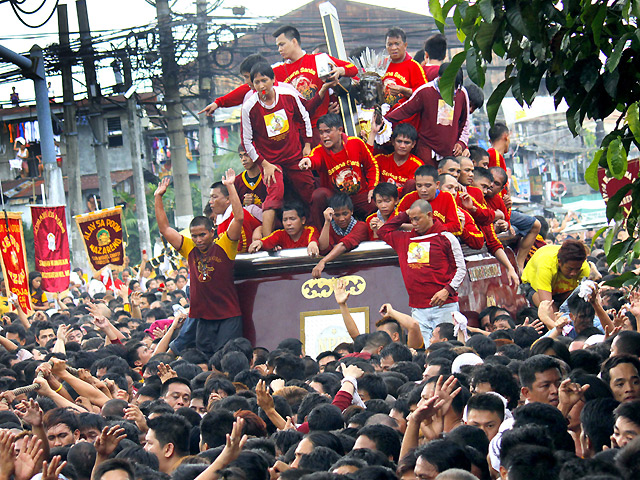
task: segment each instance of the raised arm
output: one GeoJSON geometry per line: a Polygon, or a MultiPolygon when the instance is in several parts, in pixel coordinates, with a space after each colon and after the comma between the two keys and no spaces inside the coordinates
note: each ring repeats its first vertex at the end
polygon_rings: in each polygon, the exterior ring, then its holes
{"type": "Polygon", "coordinates": [[[386,315],[397,321],[403,329],[407,329],[407,346],[414,349],[423,348],[424,344],[424,340],[418,323],[413,317],[402,312],[400,312],[394,309],[391,304],[388,303],[381,306],[380,312],[382,315],[386,315]]]}
{"type": "MultiPolygon", "coordinates": [[[[183,239],[181,234],[170,226],[163,204],[162,198],[165,193],[170,182],[170,177],[166,177],[161,181],[154,194],[154,203],[156,219],[157,221],[159,230],[162,236],[177,250],[181,249],[183,239]]],[[[143,270],[141,266],[141,272],[143,270]]]]}
{"type": "Polygon", "coordinates": [[[346,303],[349,297],[349,293],[345,290],[345,282],[341,279],[336,279],[334,286],[334,296],[340,310],[346,328],[351,338],[355,339],[360,333],[346,303]]]}
{"type": "Polygon", "coordinates": [[[230,240],[237,241],[241,238],[242,230],[242,226],[244,219],[244,210],[234,184],[236,176],[235,171],[231,168],[227,170],[225,175],[222,179],[222,183],[227,187],[233,215],[234,217],[227,230],[227,234],[230,240]]]}

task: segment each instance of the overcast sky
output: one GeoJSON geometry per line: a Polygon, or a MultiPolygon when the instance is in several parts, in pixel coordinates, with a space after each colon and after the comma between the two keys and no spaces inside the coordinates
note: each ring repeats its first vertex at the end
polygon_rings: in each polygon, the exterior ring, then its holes
{"type": "MultiPolygon", "coordinates": [[[[87,0],[89,20],[92,31],[116,29],[127,29],[148,24],[154,21],[156,14],[155,8],[144,0],[87,0]]],[[[58,41],[57,17],[55,13],[46,24],[36,29],[26,27],[17,19],[9,3],[0,3],[0,16],[3,26],[0,36],[0,44],[17,52],[26,52],[35,43],[43,47],[58,41]]],[[[280,16],[309,2],[305,0],[225,0],[216,12],[222,15],[231,15],[230,8],[236,6],[244,6],[247,10],[246,17],[280,16]]],[[[389,7],[392,2],[395,8],[416,13],[428,14],[427,0],[370,0],[358,2],[374,5],[389,7]]],[[[30,16],[22,16],[25,20],[33,24],[41,23],[54,6],[56,0],[47,0],[40,13],[30,16]]],[[[195,0],[170,0],[173,10],[182,13],[195,13],[195,0]]],[[[23,81],[13,84],[23,99],[34,98],[32,82],[23,81]]],[[[61,0],[60,3],[68,3],[69,20],[71,33],[78,30],[75,2],[70,0],[61,0]]],[[[55,95],[61,95],[61,79],[57,77],[50,78],[55,95]]],[[[0,97],[4,100],[8,99],[12,84],[2,84],[0,88],[0,97]]],[[[43,0],[26,0],[22,7],[26,10],[36,8],[43,0]]],[[[113,75],[105,69],[101,83],[114,84],[113,75]]]]}

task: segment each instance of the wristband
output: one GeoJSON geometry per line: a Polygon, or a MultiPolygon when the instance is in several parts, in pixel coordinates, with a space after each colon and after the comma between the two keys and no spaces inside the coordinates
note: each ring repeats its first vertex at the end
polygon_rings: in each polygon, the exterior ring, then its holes
{"type": "Polygon", "coordinates": [[[55,390],[55,393],[57,393],[61,391],[63,386],[61,383],[59,387],[58,388],[58,389],[55,390]]]}

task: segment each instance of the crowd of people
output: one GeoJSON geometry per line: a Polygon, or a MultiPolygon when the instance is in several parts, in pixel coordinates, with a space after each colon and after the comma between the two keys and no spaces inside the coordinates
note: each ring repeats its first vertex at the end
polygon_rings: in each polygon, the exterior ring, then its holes
{"type": "Polygon", "coordinates": [[[521,213],[511,208],[504,154],[509,150],[509,129],[498,123],[489,132],[492,150],[468,145],[468,113],[483,104],[475,89],[458,82],[453,108],[436,97],[446,44],[439,35],[426,40],[422,65],[406,53],[406,37],[400,28],[390,29],[385,40],[391,61],[381,81],[390,112],[373,117],[366,138],[347,137],[329,94],[341,77],[359,74],[353,64],[335,60],[327,78],[318,78],[315,54],[304,54],[296,28],[285,27],[273,33],[284,63],[273,68],[252,55],[240,68],[248,83],[206,107],[209,115],[220,106],[242,104],[243,142],[239,149],[244,171],[238,175],[231,169],[212,186],[209,207],[192,221],[187,236],[171,227],[162,200],[171,180],[165,177],[154,194],[159,233],[184,257],[184,267],[153,266],[145,255],[138,269],[125,268],[119,275],[98,273],[92,279],[75,269],[68,290],[51,298],[43,289],[38,271],[29,276],[34,312],[24,312],[16,300],[2,318],[0,366],[0,479],[187,480],[392,480],[399,479],[512,480],[635,479],[640,474],[640,376],[640,292],[606,286],[603,281],[614,279],[598,242],[591,251],[580,238],[553,239],[564,227],[521,213]],[[240,301],[232,275],[237,253],[301,247],[319,260],[311,275],[320,278],[328,263],[366,240],[384,241],[396,250],[409,299],[410,314],[395,309],[381,291],[383,316],[372,333],[360,333],[347,305],[349,294],[340,278],[333,285],[336,306],[352,339],[312,358],[305,355],[303,343],[288,332],[272,332],[282,340],[270,351],[243,338],[240,301]],[[515,312],[512,305],[489,306],[473,318],[460,313],[456,293],[467,272],[461,243],[475,250],[486,247],[502,266],[511,289],[519,288],[528,305],[515,312]],[[497,234],[510,232],[514,263],[497,234]],[[384,128],[392,128],[388,141],[379,143],[384,128]]]}

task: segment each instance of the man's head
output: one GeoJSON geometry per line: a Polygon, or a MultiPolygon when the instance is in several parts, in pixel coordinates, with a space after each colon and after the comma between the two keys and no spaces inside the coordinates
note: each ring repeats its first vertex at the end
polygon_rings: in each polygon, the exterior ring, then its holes
{"type": "Polygon", "coordinates": [[[487,435],[490,440],[497,435],[500,425],[504,419],[505,407],[503,402],[497,395],[490,393],[483,393],[472,396],[467,404],[467,415],[466,424],[481,428],[487,435]]]}
{"type": "Polygon", "coordinates": [[[185,379],[175,377],[163,382],[161,394],[164,401],[176,410],[182,407],[189,406],[191,394],[191,390],[189,382],[185,379]]]}
{"type": "Polygon", "coordinates": [[[377,424],[379,425],[369,425],[364,427],[358,432],[358,436],[352,450],[365,448],[382,452],[391,460],[397,462],[400,453],[401,441],[398,432],[389,426],[377,424]]]}
{"type": "Polygon", "coordinates": [[[96,466],[92,474],[92,480],[135,480],[135,470],[129,461],[123,458],[113,458],[105,461],[96,466]]]}
{"type": "Polygon", "coordinates": [[[50,448],[59,447],[73,444],[79,440],[80,434],[77,415],[68,409],[56,408],[47,412],[43,418],[43,425],[46,433],[50,448]]]}
{"type": "Polygon", "coordinates": [[[54,326],[48,322],[34,322],[33,327],[36,341],[40,347],[45,347],[49,341],[56,338],[56,334],[54,330],[54,326]]]}
{"type": "Polygon", "coordinates": [[[160,471],[168,474],[176,468],[180,459],[189,454],[189,448],[190,426],[184,417],[174,414],[163,414],[148,420],[148,424],[149,430],[146,435],[146,443],[144,448],[147,452],[152,453],[158,458],[160,471]]]}
{"type": "Polygon", "coordinates": [[[424,45],[425,59],[429,63],[438,63],[443,62],[446,56],[447,50],[447,41],[445,36],[441,34],[434,34],[426,40],[424,45]]]}
{"type": "Polygon", "coordinates": [[[191,237],[197,249],[202,252],[206,251],[212,244],[216,237],[216,234],[213,223],[210,219],[204,216],[196,216],[191,220],[189,227],[191,237]]]}
{"type": "Polygon", "coordinates": [[[579,335],[586,329],[595,325],[593,323],[595,315],[595,310],[591,303],[581,298],[576,292],[567,299],[567,305],[569,308],[569,314],[574,326],[575,331],[579,335]]]}
{"type": "Polygon", "coordinates": [[[437,180],[438,176],[438,172],[435,167],[428,165],[422,165],[416,169],[415,173],[416,187],[420,199],[430,202],[435,198],[440,183],[437,180]]]}
{"type": "Polygon", "coordinates": [[[268,63],[258,63],[252,67],[250,74],[250,79],[253,85],[253,87],[261,96],[264,101],[264,95],[269,93],[272,91],[275,80],[275,75],[271,67],[268,63]]]}
{"type": "Polygon", "coordinates": [[[244,79],[246,84],[253,89],[253,85],[251,81],[250,74],[251,70],[253,66],[259,63],[267,63],[267,59],[263,56],[259,54],[252,54],[245,58],[241,63],[239,68],[240,72],[244,79]]]}
{"type": "Polygon", "coordinates": [[[447,322],[443,322],[434,327],[431,339],[430,344],[438,343],[456,339],[456,335],[454,333],[454,324],[447,322]]]}
{"type": "Polygon", "coordinates": [[[469,84],[464,87],[467,91],[469,102],[469,108],[471,114],[476,110],[482,107],[484,103],[484,94],[482,89],[476,85],[472,83],[469,84]]]}
{"type": "Polygon", "coordinates": [[[484,149],[478,146],[473,145],[468,147],[470,154],[470,158],[472,161],[474,166],[478,167],[489,168],[489,153],[484,149]]]}
{"type": "Polygon", "coordinates": [[[416,200],[408,211],[409,218],[414,230],[420,235],[422,235],[429,231],[433,225],[433,216],[432,209],[428,201],[422,200],[416,200]]]}
{"type": "Polygon", "coordinates": [[[378,355],[383,348],[392,342],[391,337],[385,331],[381,330],[376,331],[366,335],[366,340],[362,349],[363,352],[368,352],[374,355],[378,355]]]}
{"type": "Polygon", "coordinates": [[[388,371],[395,364],[399,362],[412,362],[412,354],[409,348],[405,345],[398,342],[393,342],[384,347],[380,352],[380,365],[383,371],[388,371]]]}
{"type": "Polygon", "coordinates": [[[229,193],[227,187],[221,182],[214,182],[210,187],[210,193],[209,204],[212,210],[215,215],[223,215],[228,208],[230,204],[229,193]]]}
{"type": "Polygon", "coordinates": [[[226,435],[231,433],[235,419],[232,413],[225,409],[214,409],[206,414],[202,419],[200,426],[200,450],[202,451],[224,445],[226,439],[226,435]]]}
{"type": "Polygon", "coordinates": [[[474,172],[475,170],[473,162],[467,157],[458,157],[460,166],[459,176],[457,177],[458,181],[461,185],[466,186],[472,185],[474,178],[474,172]]]}
{"type": "Polygon", "coordinates": [[[504,154],[509,148],[509,144],[510,140],[509,135],[509,129],[504,123],[500,122],[496,122],[489,130],[489,138],[492,145],[497,151],[504,154]]]}
{"type": "Polygon", "coordinates": [[[415,476],[420,480],[434,480],[438,474],[452,468],[459,468],[467,471],[471,471],[471,463],[464,449],[456,443],[451,440],[434,440],[418,448],[415,453],[417,459],[414,471],[415,476]]]}
{"type": "Polygon", "coordinates": [[[176,276],[175,280],[176,284],[176,287],[181,290],[185,290],[184,289],[187,283],[187,279],[185,275],[180,274],[176,276]]]}
{"type": "Polygon", "coordinates": [[[402,329],[400,325],[396,320],[389,317],[384,317],[376,322],[376,326],[377,330],[383,331],[387,333],[390,337],[393,342],[398,342],[402,340],[402,329]]]}
{"type": "Polygon", "coordinates": [[[403,29],[396,27],[392,27],[386,33],[385,38],[387,51],[392,62],[397,63],[402,62],[406,56],[407,42],[406,35],[403,29]]]}
{"type": "Polygon", "coordinates": [[[443,173],[438,176],[438,180],[440,184],[440,190],[451,193],[455,197],[457,194],[460,185],[454,176],[447,173],[443,173]]]}
{"type": "Polygon", "coordinates": [[[276,40],[276,45],[283,60],[291,60],[296,59],[301,53],[301,39],[299,31],[294,26],[287,25],[277,29],[273,34],[273,36],[276,40]]]}
{"type": "Polygon", "coordinates": [[[306,223],[305,210],[303,205],[297,201],[292,201],[285,204],[282,211],[282,223],[285,231],[291,238],[298,238],[306,223]]]}
{"type": "Polygon", "coordinates": [[[373,198],[376,206],[383,216],[384,218],[388,218],[394,211],[398,203],[398,189],[394,184],[386,182],[378,184],[374,189],[373,198]]]}
{"type": "Polygon", "coordinates": [[[614,431],[615,418],[613,413],[620,403],[612,398],[597,398],[586,402],[580,414],[581,433],[580,439],[585,458],[588,458],[602,451],[604,446],[609,447],[611,442],[610,438],[614,431]]]}
{"type": "Polygon", "coordinates": [[[342,229],[346,229],[349,225],[353,216],[353,204],[349,195],[341,192],[333,195],[329,201],[329,206],[334,210],[333,217],[333,221],[342,229]]]}
{"type": "Polygon", "coordinates": [[[636,357],[640,357],[640,333],[636,331],[625,331],[620,332],[615,336],[612,344],[611,345],[611,355],[628,354],[635,355],[636,357]]]}
{"type": "Polygon", "coordinates": [[[238,147],[238,154],[240,158],[241,163],[244,169],[247,171],[251,170],[254,167],[255,163],[247,152],[245,147],[243,143],[240,143],[238,147]]]}
{"type": "Polygon", "coordinates": [[[557,407],[559,403],[559,388],[562,378],[559,361],[554,358],[546,355],[534,355],[523,362],[519,370],[520,381],[522,386],[521,391],[524,398],[529,402],[539,402],[552,405],[557,407]]]}
{"type": "Polygon", "coordinates": [[[442,159],[438,164],[438,174],[449,174],[457,179],[460,174],[460,162],[457,157],[451,156],[447,156],[442,159]]]}
{"type": "Polygon", "coordinates": [[[490,167],[489,171],[492,177],[491,194],[491,198],[499,194],[504,188],[508,180],[506,172],[500,167],[490,167]]]}
{"type": "Polygon", "coordinates": [[[341,150],[343,141],[342,139],[343,129],[342,121],[338,115],[333,113],[328,113],[319,118],[317,122],[318,133],[322,144],[325,148],[336,152],[341,150]]]}
{"type": "Polygon", "coordinates": [[[619,405],[614,411],[615,422],[613,434],[611,438],[612,446],[622,448],[628,443],[640,435],[640,399],[634,401],[626,402],[619,405]]]}
{"type": "Polygon", "coordinates": [[[485,198],[491,198],[491,188],[493,181],[492,177],[488,170],[481,167],[475,167],[473,173],[472,185],[477,188],[481,190],[485,198]]]}
{"type": "Polygon", "coordinates": [[[136,342],[132,341],[127,344],[126,347],[127,348],[126,359],[129,365],[133,368],[138,368],[142,367],[147,364],[150,359],[153,355],[153,350],[148,347],[148,346],[141,342],[136,342]]]}
{"type": "Polygon", "coordinates": [[[558,252],[558,268],[564,277],[568,279],[575,279],[579,277],[584,263],[587,257],[587,250],[583,242],[579,240],[567,239],[562,244],[558,252]]]}
{"type": "Polygon", "coordinates": [[[631,355],[623,354],[608,358],[601,367],[600,377],[610,388],[615,399],[620,402],[626,402],[640,399],[640,360],[636,357],[631,355]]]}
{"type": "Polygon", "coordinates": [[[395,154],[401,157],[408,157],[417,142],[417,132],[414,126],[408,123],[402,123],[395,126],[391,137],[391,141],[395,154]]]}
{"type": "Polygon", "coordinates": [[[18,345],[24,346],[26,342],[26,331],[24,327],[18,323],[14,323],[9,325],[4,328],[5,336],[8,340],[12,341],[18,345]]]}

